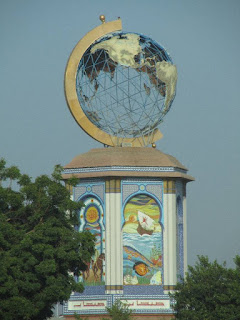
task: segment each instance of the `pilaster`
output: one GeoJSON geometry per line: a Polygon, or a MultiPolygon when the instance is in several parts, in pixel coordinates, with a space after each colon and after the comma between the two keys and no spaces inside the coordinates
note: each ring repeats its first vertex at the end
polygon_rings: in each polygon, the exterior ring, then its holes
{"type": "Polygon", "coordinates": [[[176,284],[177,280],[176,274],[177,272],[176,246],[176,240],[177,242],[176,235],[176,194],[175,181],[169,180],[164,180],[164,220],[165,224],[164,233],[164,293],[171,292],[176,284]]]}
{"type": "Polygon", "coordinates": [[[121,196],[120,179],[113,178],[106,180],[106,245],[106,268],[105,291],[106,294],[123,294],[123,277],[122,273],[123,267],[122,254],[123,256],[122,247],[121,220],[121,196]]]}
{"type": "Polygon", "coordinates": [[[186,182],[183,187],[183,238],[184,246],[183,244],[184,250],[184,275],[187,270],[188,265],[187,264],[187,208],[186,191],[186,182]]]}

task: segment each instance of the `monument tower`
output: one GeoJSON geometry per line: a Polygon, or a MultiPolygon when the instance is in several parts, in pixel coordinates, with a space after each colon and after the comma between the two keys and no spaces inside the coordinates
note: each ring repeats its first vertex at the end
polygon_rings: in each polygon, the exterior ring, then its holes
{"type": "Polygon", "coordinates": [[[77,156],[64,167],[63,178],[67,181],[73,175],[79,179],[77,186],[73,188],[72,195],[74,201],[83,201],[85,206],[79,212],[78,231],[88,230],[96,236],[95,254],[87,269],[75,280],[84,282],[85,290],[81,294],[74,292],[64,307],[64,316],[71,318],[75,313],[86,316],[106,314],[106,307],[111,305],[117,300],[127,303],[135,315],[145,317],[170,319],[173,313],[170,302],[169,294],[175,287],[177,280],[184,275],[187,266],[186,207],[186,183],[195,179],[187,174],[187,169],[175,158],[156,149],[155,142],[163,136],[158,128],[171,107],[175,96],[177,79],[177,70],[166,50],[153,40],[141,34],[122,31],[121,18],[111,22],[105,22],[105,16],[100,16],[101,24],[85,35],[74,48],[67,64],[65,76],[65,93],[69,108],[76,121],[86,133],[105,146],[77,156]]]}

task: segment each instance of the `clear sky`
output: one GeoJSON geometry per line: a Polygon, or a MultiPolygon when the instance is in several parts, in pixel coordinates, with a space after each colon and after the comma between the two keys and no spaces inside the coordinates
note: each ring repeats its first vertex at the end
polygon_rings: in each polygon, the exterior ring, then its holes
{"type": "Polygon", "coordinates": [[[71,116],[65,101],[63,84],[65,67],[69,56],[76,43],[91,29],[100,24],[99,15],[105,13],[107,22],[121,17],[124,31],[138,32],[151,37],[167,49],[178,69],[177,94],[171,110],[165,118],[163,124],[160,128],[165,137],[157,143],[157,148],[174,156],[187,167],[196,180],[187,186],[188,227],[188,263],[193,265],[198,254],[208,255],[212,261],[215,257],[220,262],[226,260],[231,267],[234,255],[240,254],[240,212],[239,207],[240,189],[239,185],[240,175],[240,106],[239,102],[240,70],[239,56],[240,48],[240,0],[168,0],[123,0],[119,1],[109,0],[94,1],[70,0],[0,0],[0,138],[0,156],[4,157],[8,163],[18,165],[22,171],[34,177],[43,173],[50,174],[55,164],[67,164],[76,155],[101,146],[82,131],[71,116]]]}

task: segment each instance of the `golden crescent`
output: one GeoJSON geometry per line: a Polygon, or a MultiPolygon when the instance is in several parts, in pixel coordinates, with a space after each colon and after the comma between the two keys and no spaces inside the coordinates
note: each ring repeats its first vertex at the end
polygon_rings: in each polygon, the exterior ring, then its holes
{"type": "Polygon", "coordinates": [[[113,21],[104,23],[93,29],[84,36],[77,44],[73,50],[70,56],[66,67],[64,84],[65,90],[65,95],[69,109],[73,116],[76,121],[79,125],[85,132],[96,140],[106,145],[113,146],[119,146],[123,145],[137,147],[142,147],[152,143],[162,138],[162,134],[157,128],[149,135],[139,137],[129,138],[123,138],[111,135],[107,133],[100,129],[91,122],[87,117],[83,111],[77,96],[76,83],[76,79],[78,67],[80,61],[83,55],[90,45],[94,43],[98,39],[107,34],[117,31],[122,30],[122,24],[121,19],[113,21]]]}

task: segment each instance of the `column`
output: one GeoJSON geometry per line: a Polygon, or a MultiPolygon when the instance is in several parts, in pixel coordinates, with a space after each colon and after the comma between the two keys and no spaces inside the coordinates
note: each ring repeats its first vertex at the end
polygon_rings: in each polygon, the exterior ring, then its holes
{"type": "Polygon", "coordinates": [[[187,211],[186,194],[186,183],[184,183],[183,186],[183,239],[184,257],[184,276],[186,271],[187,272],[188,265],[187,262],[187,211]]]}
{"type": "Polygon", "coordinates": [[[112,178],[107,180],[106,181],[106,235],[105,268],[106,272],[105,285],[105,294],[123,294],[123,261],[121,225],[121,183],[120,179],[116,178],[112,178]]]}
{"type": "Polygon", "coordinates": [[[164,215],[164,241],[163,245],[164,249],[164,293],[168,293],[170,291],[174,290],[174,286],[176,285],[177,279],[177,270],[176,249],[176,245],[177,241],[176,236],[176,196],[175,181],[165,180],[164,183],[164,197],[163,201],[164,215]]]}

